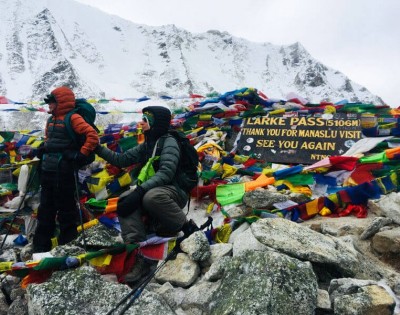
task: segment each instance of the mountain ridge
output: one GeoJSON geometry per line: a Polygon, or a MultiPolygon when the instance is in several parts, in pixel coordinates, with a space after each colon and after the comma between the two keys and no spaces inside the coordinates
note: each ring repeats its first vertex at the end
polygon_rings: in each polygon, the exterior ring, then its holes
{"type": "Polygon", "coordinates": [[[99,98],[155,96],[160,94],[179,95],[191,93],[204,94],[234,90],[247,86],[255,87],[271,98],[283,99],[292,92],[313,102],[327,100],[335,102],[344,99],[354,102],[383,104],[382,99],[348,78],[344,74],[325,65],[313,58],[299,42],[289,45],[274,45],[270,43],[257,43],[216,30],[196,34],[179,28],[172,24],[157,27],[134,23],[71,0],[38,0],[34,3],[24,0],[13,2],[11,6],[6,0],[0,0],[0,8],[4,15],[0,35],[4,40],[0,45],[0,95],[19,100],[40,99],[56,86],[67,85],[74,89],[78,96],[99,98]]]}

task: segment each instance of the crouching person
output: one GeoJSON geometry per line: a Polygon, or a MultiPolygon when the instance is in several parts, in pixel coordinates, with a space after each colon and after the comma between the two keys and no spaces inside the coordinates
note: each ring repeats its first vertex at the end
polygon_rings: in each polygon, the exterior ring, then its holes
{"type": "MultiPolygon", "coordinates": [[[[127,243],[136,243],[146,240],[150,225],[158,236],[174,236],[181,230],[186,222],[186,217],[182,209],[188,201],[188,194],[179,187],[176,181],[176,176],[180,159],[180,148],[174,137],[168,135],[168,130],[170,126],[171,114],[168,108],[160,106],[150,106],[143,109],[142,121],[137,126],[143,130],[145,137],[145,142],[122,153],[116,153],[102,146],[98,146],[95,152],[109,163],[118,167],[127,167],[140,162],[143,168],[149,160],[157,156],[154,163],[155,174],[139,185],[133,190],[122,194],[118,200],[117,211],[121,227],[123,240],[127,243]],[[143,217],[147,219],[145,223],[143,217]]],[[[132,271],[125,276],[125,282],[129,283],[136,282],[150,271],[151,262],[139,255],[132,271]]]]}

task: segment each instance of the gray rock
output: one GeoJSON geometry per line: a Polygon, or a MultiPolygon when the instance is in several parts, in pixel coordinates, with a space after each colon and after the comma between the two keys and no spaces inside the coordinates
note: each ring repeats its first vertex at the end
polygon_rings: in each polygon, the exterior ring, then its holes
{"type": "Polygon", "coordinates": [[[357,272],[358,264],[357,252],[339,239],[324,235],[285,219],[261,219],[254,223],[251,227],[253,234],[258,241],[281,252],[300,259],[316,263],[328,264],[333,266],[345,275],[352,276],[357,272]]]}
{"type": "Polygon", "coordinates": [[[370,217],[360,219],[356,217],[352,216],[348,216],[343,218],[331,217],[317,216],[312,219],[305,221],[300,224],[303,226],[309,226],[313,230],[321,233],[340,237],[340,236],[351,235],[357,236],[362,234],[365,230],[368,225],[372,222],[372,218],[370,217]]]}
{"type": "Polygon", "coordinates": [[[309,201],[310,199],[309,197],[305,195],[300,193],[296,193],[290,192],[289,196],[289,200],[290,200],[297,203],[303,203],[309,201]]]}
{"type": "Polygon", "coordinates": [[[396,228],[380,232],[373,236],[371,246],[372,244],[373,249],[380,253],[399,254],[400,252],[400,227],[399,227],[397,228],[396,228]]]}
{"type": "MultiPolygon", "coordinates": [[[[77,269],[55,272],[47,282],[39,284],[32,284],[28,286],[27,293],[29,313],[34,315],[61,314],[76,315],[80,314],[101,315],[105,314],[117,304],[127,293],[131,291],[129,287],[125,285],[111,283],[103,280],[96,270],[88,266],[84,266],[77,269]]],[[[158,294],[145,290],[131,307],[125,314],[160,314],[174,314],[170,308],[158,294]]]]}
{"type": "Polygon", "coordinates": [[[33,249],[33,244],[31,243],[29,243],[22,248],[20,252],[20,256],[22,261],[27,261],[32,259],[33,249]]]}
{"type": "Polygon", "coordinates": [[[214,297],[220,285],[220,282],[214,282],[200,281],[188,289],[186,293],[185,297],[182,302],[181,307],[183,310],[188,310],[194,308],[202,310],[204,313],[209,314],[209,303],[214,297]]]}
{"type": "Polygon", "coordinates": [[[6,315],[8,311],[9,307],[9,305],[8,305],[5,297],[3,293],[3,292],[0,291],[0,315],[6,315]]]}
{"type": "Polygon", "coordinates": [[[252,229],[246,229],[245,231],[240,234],[235,238],[234,237],[233,248],[233,256],[239,255],[242,252],[248,250],[266,251],[269,247],[263,244],[256,239],[253,234],[251,230],[252,229]]]}
{"type": "Polygon", "coordinates": [[[236,218],[245,216],[247,213],[244,207],[236,206],[232,206],[234,207],[226,207],[225,212],[226,210],[227,216],[234,219],[235,218],[236,218]]]}
{"type": "Polygon", "coordinates": [[[266,189],[257,189],[252,191],[246,192],[243,197],[243,203],[247,206],[254,209],[272,209],[274,203],[282,202],[289,200],[289,195],[284,195],[280,193],[272,192],[266,189]]]}
{"type": "Polygon", "coordinates": [[[175,260],[171,260],[167,261],[165,265],[156,273],[155,277],[156,281],[162,283],[169,282],[174,285],[181,287],[187,287],[195,282],[200,273],[200,268],[198,264],[194,261],[189,258],[187,254],[179,253],[175,260]]]}
{"type": "MultiPolygon", "coordinates": [[[[362,226],[357,224],[353,224],[352,220],[347,220],[350,222],[345,222],[341,221],[336,224],[332,222],[327,222],[321,223],[321,233],[324,234],[338,237],[348,235],[358,235],[362,233],[363,232],[363,228],[362,226]]],[[[360,218],[356,220],[360,221],[360,218]]]]}
{"type": "Polygon", "coordinates": [[[212,265],[215,261],[221,257],[226,256],[230,256],[232,253],[232,244],[228,243],[218,243],[210,245],[210,250],[211,256],[206,261],[200,262],[201,267],[208,267],[212,265]]]}
{"type": "Polygon", "coordinates": [[[225,271],[230,264],[231,263],[232,257],[228,256],[223,256],[225,257],[221,257],[214,262],[211,266],[210,268],[204,276],[204,279],[208,281],[216,281],[222,278],[225,271]]]}
{"type": "Polygon", "coordinates": [[[364,231],[360,236],[361,241],[362,240],[365,240],[371,237],[378,232],[379,232],[380,229],[385,226],[392,223],[392,220],[389,218],[379,217],[375,217],[372,222],[368,225],[364,231]]]}
{"type": "Polygon", "coordinates": [[[310,263],[306,263],[279,253],[271,252],[264,252],[248,251],[232,258],[229,264],[226,264],[221,281],[221,285],[214,295],[210,303],[210,314],[272,314],[276,315],[301,314],[313,314],[316,308],[317,298],[317,280],[310,263]]]}
{"type": "Polygon", "coordinates": [[[345,314],[364,315],[392,315],[395,307],[395,300],[388,294],[384,288],[376,285],[372,285],[359,288],[357,292],[351,294],[338,296],[334,300],[334,314],[341,315],[345,314]]]}
{"type": "Polygon", "coordinates": [[[22,297],[18,296],[11,304],[8,310],[7,315],[28,315],[28,305],[27,300],[22,297]]]}
{"type": "Polygon", "coordinates": [[[198,231],[188,237],[188,238],[184,239],[180,246],[183,252],[187,253],[190,258],[195,261],[204,261],[210,258],[211,254],[210,250],[210,246],[207,238],[203,231],[198,231]]]}
{"type": "Polygon", "coordinates": [[[240,226],[233,231],[230,236],[228,242],[230,243],[234,243],[235,239],[242,233],[250,227],[250,224],[246,222],[243,222],[240,226]]]}
{"type": "Polygon", "coordinates": [[[319,289],[318,290],[317,305],[317,309],[324,310],[322,311],[327,311],[331,310],[331,302],[330,300],[328,291],[319,289]]]}
{"type": "Polygon", "coordinates": [[[194,307],[190,307],[192,308],[184,310],[180,308],[179,307],[176,311],[176,315],[205,315],[203,311],[200,309],[194,307]]]}
{"type": "Polygon", "coordinates": [[[102,224],[98,224],[85,230],[84,233],[80,233],[77,239],[70,243],[83,248],[85,243],[83,238],[85,237],[86,244],[88,247],[105,248],[110,247],[121,241],[121,239],[118,231],[106,227],[102,224]]]}
{"type": "Polygon", "coordinates": [[[10,295],[10,299],[13,301],[17,299],[19,297],[23,297],[25,295],[26,291],[26,290],[18,286],[18,287],[13,288],[11,291],[10,295]]]}
{"type": "Polygon", "coordinates": [[[330,284],[328,291],[330,295],[331,301],[332,301],[338,296],[343,295],[347,295],[352,294],[358,292],[359,288],[366,287],[364,286],[376,285],[377,283],[376,281],[372,280],[365,280],[349,278],[340,278],[338,279],[333,279],[330,284]]]}
{"type": "Polygon", "coordinates": [[[165,283],[154,290],[157,293],[161,295],[168,304],[173,310],[177,309],[182,303],[182,302],[185,297],[187,290],[184,289],[179,287],[174,287],[168,282],[165,283]]]}
{"type": "Polygon", "coordinates": [[[65,244],[67,245],[63,245],[57,246],[50,251],[50,254],[54,256],[55,257],[77,256],[82,255],[80,254],[85,254],[85,252],[83,248],[75,245],[69,244],[65,244]]]}
{"type": "Polygon", "coordinates": [[[393,192],[391,193],[383,196],[376,202],[375,203],[375,207],[373,208],[377,208],[380,210],[374,210],[379,213],[380,216],[383,216],[392,219],[394,223],[400,225],[400,193],[393,192]]]}

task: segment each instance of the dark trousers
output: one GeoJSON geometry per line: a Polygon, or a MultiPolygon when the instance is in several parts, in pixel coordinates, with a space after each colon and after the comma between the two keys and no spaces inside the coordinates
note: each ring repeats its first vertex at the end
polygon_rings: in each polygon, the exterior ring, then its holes
{"type": "Polygon", "coordinates": [[[121,232],[123,240],[128,243],[134,243],[146,240],[146,235],[149,228],[149,224],[153,226],[154,230],[158,235],[162,236],[179,232],[186,221],[186,216],[182,209],[185,205],[188,199],[180,197],[180,196],[175,187],[171,185],[152,188],[144,196],[142,202],[142,207],[136,210],[131,214],[126,217],[119,217],[122,233],[121,232]],[[147,222],[143,221],[143,216],[147,217],[147,222]]]}
{"type": "Polygon", "coordinates": [[[35,252],[49,251],[51,248],[51,238],[54,237],[56,226],[56,219],[58,220],[60,231],[58,239],[59,246],[65,244],[76,238],[79,215],[75,200],[75,181],[73,171],[66,173],[46,172],[42,172],[41,177],[41,189],[40,204],[38,210],[38,225],[33,240],[33,244],[35,252]]]}

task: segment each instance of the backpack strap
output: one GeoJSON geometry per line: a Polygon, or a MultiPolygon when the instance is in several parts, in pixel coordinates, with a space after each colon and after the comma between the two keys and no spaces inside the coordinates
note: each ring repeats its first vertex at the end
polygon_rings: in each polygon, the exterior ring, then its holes
{"type": "Polygon", "coordinates": [[[65,127],[67,130],[68,134],[75,144],[79,144],[78,143],[77,137],[72,127],[71,121],[72,117],[73,114],[76,113],[76,110],[71,110],[71,111],[67,113],[64,119],[64,123],[65,127]]]}
{"type": "MultiPolygon", "coordinates": [[[[168,135],[164,135],[159,138],[156,143],[155,146],[156,152],[155,150],[156,155],[155,153],[156,156],[160,156],[165,142],[166,138],[171,137],[172,137],[171,135],[167,134],[168,135]]],[[[154,149],[153,151],[153,155],[154,157],[154,149]]]]}
{"type": "MultiPolygon", "coordinates": [[[[154,146],[151,158],[154,158],[155,157],[158,150],[159,151],[160,149],[162,150],[164,143],[164,142],[163,140],[162,146],[159,147],[159,143],[160,139],[159,138],[156,142],[155,146],[154,146]]],[[[157,155],[158,156],[160,155],[161,151],[157,153],[160,153],[158,154],[157,155]]]]}

